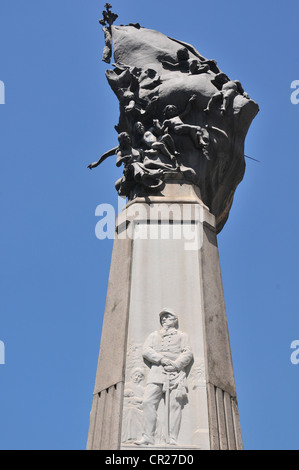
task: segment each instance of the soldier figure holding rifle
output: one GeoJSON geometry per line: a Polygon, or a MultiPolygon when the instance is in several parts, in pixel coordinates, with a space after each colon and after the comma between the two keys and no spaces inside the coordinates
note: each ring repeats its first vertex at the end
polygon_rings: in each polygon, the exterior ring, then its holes
{"type": "Polygon", "coordinates": [[[143,409],[144,431],[141,440],[135,442],[136,445],[153,445],[157,419],[157,409],[162,398],[164,395],[165,407],[165,431],[166,443],[172,445],[176,445],[181,423],[182,407],[187,394],[186,377],[186,368],[194,357],[189,342],[188,335],[178,329],[178,318],[176,314],[168,309],[163,309],[159,315],[162,328],[158,331],[151,333],[146,340],[143,347],[143,356],[150,366],[143,402],[143,409]]]}

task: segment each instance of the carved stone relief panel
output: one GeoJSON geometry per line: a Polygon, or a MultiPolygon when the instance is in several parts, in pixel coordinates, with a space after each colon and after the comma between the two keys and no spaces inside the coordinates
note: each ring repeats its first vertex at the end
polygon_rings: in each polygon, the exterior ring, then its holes
{"type": "Polygon", "coordinates": [[[209,434],[203,329],[202,324],[199,252],[184,250],[184,240],[151,240],[135,239],[133,243],[133,256],[126,371],[122,429],[122,448],[132,447],[136,448],[165,447],[209,449],[209,434]]]}

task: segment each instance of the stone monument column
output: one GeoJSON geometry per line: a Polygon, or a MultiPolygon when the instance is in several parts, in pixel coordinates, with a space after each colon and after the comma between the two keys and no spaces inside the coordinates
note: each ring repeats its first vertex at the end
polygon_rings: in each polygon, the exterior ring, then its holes
{"type": "Polygon", "coordinates": [[[90,421],[88,449],[136,449],[154,447],[166,449],[169,445],[189,449],[241,449],[242,445],[236,395],[219,261],[215,224],[215,218],[201,201],[198,190],[194,185],[173,180],[167,183],[163,194],[146,200],[141,197],[129,203],[118,217],[112,259],[97,375],[90,421]],[[183,385],[187,390],[182,400],[181,421],[176,444],[167,443],[166,416],[172,411],[166,410],[166,396],[164,391],[157,410],[157,421],[152,444],[138,445],[144,431],[144,400],[148,377],[151,370],[150,365],[143,355],[143,349],[147,336],[160,329],[159,314],[164,309],[176,313],[181,331],[188,335],[192,351],[192,360],[187,365],[183,385]]]}
{"type": "Polygon", "coordinates": [[[106,158],[116,155],[116,164],[123,167],[123,176],[115,183],[118,194],[127,198],[127,204],[117,219],[101,342],[91,413],[87,449],[125,450],[154,449],[234,450],[243,449],[217,244],[217,234],[223,227],[228,217],[235,190],[245,172],[244,140],[250,124],[258,110],[257,104],[249,98],[238,81],[233,81],[220,71],[215,61],[204,58],[190,45],[136,25],[114,26],[115,18],[107,5],[103,21],[105,39],[104,60],[108,63],[113,44],[115,68],[106,72],[108,82],[120,101],[120,117],[117,125],[118,145],[105,153],[98,161],[88,166],[92,169],[103,163],[106,158]]]}

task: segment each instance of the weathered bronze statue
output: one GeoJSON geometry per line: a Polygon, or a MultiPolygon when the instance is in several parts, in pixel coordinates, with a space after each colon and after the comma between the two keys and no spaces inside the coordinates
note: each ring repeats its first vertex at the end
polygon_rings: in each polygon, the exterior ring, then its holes
{"type": "Polygon", "coordinates": [[[93,169],[111,155],[117,154],[117,166],[124,162],[124,175],[117,183],[117,189],[120,195],[130,198],[139,193],[145,195],[160,191],[164,183],[179,173],[182,180],[193,183],[200,188],[202,200],[216,217],[217,223],[217,232],[221,230],[227,219],[236,188],[242,179],[245,171],[244,142],[249,127],[258,110],[258,106],[244,91],[239,81],[234,81],[221,71],[215,61],[206,59],[194,47],[181,41],[170,38],[156,31],[143,28],[138,24],[125,26],[112,25],[117,17],[111,10],[111,5],[106,4],[101,23],[104,27],[105,43],[103,60],[109,64],[113,46],[115,63],[112,70],[106,70],[106,77],[119,102],[120,112],[119,121],[115,128],[121,138],[124,132],[128,135],[130,149],[124,150],[124,143],[104,154],[97,163],[90,164],[88,168],[93,169]]]}

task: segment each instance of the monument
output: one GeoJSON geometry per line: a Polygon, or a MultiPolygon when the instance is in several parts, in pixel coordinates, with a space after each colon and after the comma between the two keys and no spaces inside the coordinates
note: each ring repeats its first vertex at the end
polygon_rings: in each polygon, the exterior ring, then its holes
{"type": "Polygon", "coordinates": [[[115,127],[118,143],[88,167],[92,169],[102,164],[110,156],[116,155],[116,165],[123,168],[123,174],[115,184],[118,194],[127,199],[127,204],[117,219],[98,364],[91,412],[87,449],[127,450],[154,449],[232,450],[243,449],[217,244],[217,236],[227,221],[236,189],[245,173],[244,142],[250,125],[258,110],[258,106],[243,89],[239,81],[230,79],[218,66],[214,60],[205,58],[191,45],[136,24],[115,26],[117,15],[111,12],[111,5],[106,3],[102,21],[105,41],[103,60],[108,64],[114,54],[113,69],[106,71],[107,80],[119,101],[119,121],[115,127]]]}

